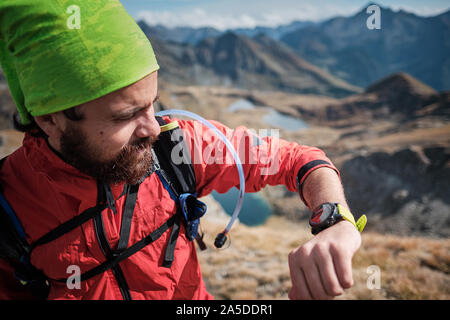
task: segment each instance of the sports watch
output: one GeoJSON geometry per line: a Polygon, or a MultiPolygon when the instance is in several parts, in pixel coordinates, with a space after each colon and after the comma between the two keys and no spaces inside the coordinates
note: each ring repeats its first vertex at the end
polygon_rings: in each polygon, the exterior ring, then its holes
{"type": "Polygon", "coordinates": [[[335,224],[340,221],[345,220],[349,221],[356,227],[359,232],[362,232],[367,222],[367,217],[363,214],[356,222],[353,216],[349,210],[345,207],[337,203],[332,203],[328,202],[322,204],[314,210],[309,222],[311,229],[312,234],[316,235],[323,230],[335,224]]]}

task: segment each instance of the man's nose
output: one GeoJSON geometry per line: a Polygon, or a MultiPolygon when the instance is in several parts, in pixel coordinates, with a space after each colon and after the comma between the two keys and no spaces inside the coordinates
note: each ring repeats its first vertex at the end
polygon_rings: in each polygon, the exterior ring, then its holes
{"type": "Polygon", "coordinates": [[[136,126],[135,135],[139,138],[145,138],[149,137],[156,138],[160,133],[160,127],[153,113],[148,112],[139,119],[139,123],[137,127],[136,126]]]}

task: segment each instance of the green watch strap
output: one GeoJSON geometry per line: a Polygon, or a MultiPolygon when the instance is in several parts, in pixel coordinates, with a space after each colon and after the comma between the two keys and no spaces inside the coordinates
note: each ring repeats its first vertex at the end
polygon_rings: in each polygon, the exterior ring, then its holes
{"type": "Polygon", "coordinates": [[[359,232],[362,232],[367,222],[367,219],[366,215],[362,215],[356,222],[351,212],[345,207],[337,203],[337,207],[339,212],[344,219],[350,222],[356,227],[359,232]]]}

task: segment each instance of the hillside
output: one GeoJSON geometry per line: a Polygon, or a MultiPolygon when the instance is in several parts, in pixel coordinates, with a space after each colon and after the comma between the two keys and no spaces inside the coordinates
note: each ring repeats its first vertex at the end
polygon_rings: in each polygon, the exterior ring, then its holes
{"type": "Polygon", "coordinates": [[[12,128],[11,118],[11,114],[15,111],[15,104],[12,98],[8,87],[6,83],[6,80],[2,71],[0,67],[0,128],[4,129],[5,128],[12,128]]]}
{"type": "Polygon", "coordinates": [[[366,12],[367,5],[354,15],[349,17],[336,17],[315,25],[310,26],[293,31],[284,35],[281,40],[308,61],[357,86],[365,87],[382,78],[396,72],[405,72],[424,82],[439,91],[450,89],[450,44],[447,40],[450,36],[450,10],[442,14],[431,17],[422,17],[402,10],[396,11],[381,6],[381,30],[369,30],[366,26],[366,21],[369,16],[366,12]]]}
{"type": "MultiPolygon", "coordinates": [[[[210,197],[201,200],[208,202],[208,212],[202,220],[202,229],[205,233],[205,240],[209,249],[198,252],[207,289],[218,299],[286,299],[291,285],[287,259],[289,252],[312,238],[306,223],[292,223],[280,217],[271,217],[264,226],[248,227],[238,223],[231,230],[231,242],[220,250],[214,248],[213,244],[216,234],[221,231],[228,220],[210,197]]],[[[353,259],[353,268],[354,286],[336,299],[437,299],[448,300],[450,296],[450,242],[444,239],[434,240],[417,237],[401,237],[370,232],[363,232],[362,237],[362,246],[353,259]],[[371,274],[367,269],[373,265],[380,267],[381,283],[380,289],[369,289],[367,283],[371,274]]]]}
{"type": "Polygon", "coordinates": [[[312,93],[333,96],[343,96],[359,91],[358,87],[353,87],[310,64],[296,55],[290,49],[267,37],[262,36],[252,39],[237,35],[233,33],[227,33],[218,38],[205,40],[198,44],[197,48],[198,52],[197,59],[203,65],[214,70],[217,74],[230,77],[237,87],[248,89],[258,88],[260,90],[276,89],[288,92],[312,93]]]}
{"type": "Polygon", "coordinates": [[[353,117],[370,121],[375,118],[396,117],[403,120],[407,119],[420,118],[424,116],[434,116],[443,119],[450,119],[450,96],[448,91],[439,93],[419,80],[406,73],[396,73],[384,78],[369,86],[364,92],[330,104],[324,108],[321,115],[315,113],[314,117],[320,116],[329,120],[341,120],[346,118],[353,117]]]}
{"type": "MultiPolygon", "coordinates": [[[[167,60],[176,59],[178,70],[169,64],[165,65],[167,74],[174,73],[178,75],[166,79],[179,84],[233,85],[236,79],[228,74],[219,76],[214,68],[208,68],[197,61],[197,46],[202,42],[215,43],[228,34],[235,34],[242,42],[256,41],[262,36],[273,39],[272,46],[257,47],[263,50],[258,52],[268,57],[272,64],[286,64],[290,62],[277,59],[277,54],[273,55],[271,50],[288,47],[291,55],[297,55],[301,60],[306,61],[327,74],[327,79],[331,76],[345,81],[347,89],[340,85],[338,90],[349,89],[348,84],[364,88],[383,78],[398,72],[405,72],[438,91],[450,90],[450,42],[450,10],[438,15],[426,17],[402,10],[397,11],[381,6],[381,30],[369,30],[365,24],[369,16],[366,12],[366,8],[373,3],[367,3],[358,13],[347,17],[339,16],[315,23],[307,21],[297,21],[274,27],[259,27],[227,30],[223,31],[208,27],[195,28],[189,27],[170,28],[163,26],[149,26],[143,20],[138,23],[150,39],[161,42],[171,50],[163,50],[162,59],[167,60]]],[[[279,74],[284,77],[271,80],[258,72],[251,74],[251,79],[241,74],[241,80],[249,80],[249,85],[243,81],[238,86],[253,89],[255,81],[260,81],[265,89],[270,83],[271,89],[300,93],[313,93],[342,96],[345,92],[335,94],[333,90],[314,89],[310,92],[299,83],[291,82],[286,86],[276,84],[277,80],[282,81],[285,76],[291,76],[284,71],[280,73],[274,72],[273,76],[279,74]]],[[[208,59],[223,59],[207,49],[208,59]]],[[[228,59],[245,60],[245,56],[234,58],[228,51],[228,59]]],[[[236,65],[231,64],[230,72],[236,74],[236,65]]],[[[236,48],[230,47],[231,51],[239,52],[236,48]]],[[[293,69],[298,64],[294,62],[293,69]]]]}
{"type": "Polygon", "coordinates": [[[216,37],[211,37],[203,40],[194,45],[190,44],[181,44],[160,39],[152,29],[141,21],[140,26],[151,41],[161,65],[160,75],[162,79],[173,84],[184,85],[217,85],[247,89],[270,90],[280,90],[285,92],[318,94],[336,97],[344,97],[362,90],[358,87],[351,85],[312,65],[300,57],[289,48],[281,43],[268,37],[261,35],[253,39],[232,32],[228,32],[216,37]]]}
{"type": "Polygon", "coordinates": [[[254,38],[264,35],[291,48],[301,58],[345,81],[359,87],[365,87],[393,73],[405,72],[439,91],[450,89],[449,68],[450,45],[447,40],[450,35],[450,10],[438,15],[429,17],[420,16],[403,10],[395,11],[387,7],[381,6],[381,30],[368,30],[365,23],[369,16],[365,10],[371,3],[367,3],[359,12],[349,17],[334,17],[318,23],[298,21],[275,27],[259,27],[239,29],[232,29],[225,31],[205,27],[201,28],[184,27],[170,28],[162,26],[148,26],[144,21],[140,22],[141,27],[149,34],[165,41],[194,46],[207,38],[218,38],[229,32],[245,37],[254,38]]]}
{"type": "Polygon", "coordinates": [[[232,32],[239,35],[243,35],[247,37],[253,37],[262,34],[277,40],[287,33],[297,30],[304,27],[313,25],[314,23],[310,21],[295,21],[285,24],[273,27],[257,26],[253,28],[239,28],[235,29],[219,30],[212,27],[197,27],[199,28],[185,26],[183,27],[173,27],[171,28],[160,24],[156,25],[150,24],[152,21],[141,20],[137,22],[142,28],[146,29],[148,33],[159,38],[169,42],[174,42],[182,44],[189,44],[194,45],[207,38],[216,37],[220,36],[227,32],[232,32]]]}
{"type": "Polygon", "coordinates": [[[365,156],[359,156],[345,162],[340,170],[344,180],[344,185],[349,203],[355,212],[363,212],[371,216],[373,229],[382,232],[388,232],[400,235],[423,235],[434,237],[450,238],[450,146],[417,147],[413,146],[394,152],[375,152],[365,156]]]}
{"type": "MultiPolygon", "coordinates": [[[[404,235],[410,234],[432,237],[448,237],[450,228],[450,181],[447,177],[450,164],[450,105],[447,92],[439,93],[406,74],[395,74],[370,86],[365,92],[341,99],[309,95],[290,94],[277,91],[268,92],[217,87],[202,87],[196,86],[182,87],[163,85],[166,92],[160,99],[165,109],[176,108],[188,109],[210,119],[217,119],[232,128],[243,125],[256,130],[273,127],[263,121],[270,110],[276,110],[284,115],[304,119],[310,128],[292,131],[285,130],[280,125],[280,138],[319,147],[325,151],[341,172],[345,192],[351,206],[358,214],[367,213],[371,222],[367,229],[404,235]],[[247,101],[253,108],[230,112],[227,108],[237,101],[247,101]]],[[[274,212],[293,221],[304,221],[310,213],[298,200],[298,195],[287,191],[283,186],[265,188],[262,193],[272,206],[274,212]]]]}

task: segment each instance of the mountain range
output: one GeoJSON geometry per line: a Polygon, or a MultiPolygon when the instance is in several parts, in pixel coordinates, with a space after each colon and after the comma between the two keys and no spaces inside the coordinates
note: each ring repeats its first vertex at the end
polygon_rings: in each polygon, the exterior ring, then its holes
{"type": "Polygon", "coordinates": [[[303,28],[284,35],[280,40],[292,48],[300,55],[310,62],[355,85],[364,87],[392,73],[401,71],[408,73],[439,91],[450,89],[450,10],[434,17],[421,17],[402,10],[395,12],[388,8],[381,7],[381,29],[369,30],[366,26],[366,21],[369,16],[364,9],[350,17],[339,17],[331,19],[319,25],[315,25],[303,28]]]}
{"type": "Polygon", "coordinates": [[[195,44],[183,43],[184,44],[163,40],[154,35],[151,27],[140,21],[139,26],[150,39],[161,67],[160,74],[163,81],[181,85],[191,84],[202,85],[218,85],[246,89],[269,90],[278,90],[295,93],[306,93],[341,97],[359,92],[363,89],[346,82],[315,66],[303,59],[287,46],[280,42],[263,34],[252,38],[232,32],[227,32],[215,37],[206,38],[195,44]]]}
{"type": "MultiPolygon", "coordinates": [[[[151,39],[157,38],[164,44],[170,43],[168,51],[176,50],[184,56],[197,57],[200,50],[202,57],[208,56],[210,60],[219,59],[216,63],[202,64],[200,59],[195,71],[190,70],[192,82],[192,73],[197,73],[193,82],[200,83],[200,74],[206,72],[207,83],[211,82],[211,75],[215,75],[218,70],[210,67],[214,65],[219,68],[219,78],[224,79],[224,69],[230,68],[226,82],[241,86],[247,82],[246,77],[238,74],[242,67],[248,66],[231,63],[245,61],[252,57],[266,56],[271,62],[265,61],[265,69],[261,65],[262,61],[254,63],[260,66],[260,70],[244,70],[248,77],[251,73],[254,82],[261,74],[265,74],[262,87],[271,87],[275,89],[301,93],[314,93],[340,96],[353,93],[389,75],[398,72],[405,72],[439,91],[450,90],[450,10],[432,17],[422,17],[402,10],[394,11],[389,8],[380,6],[381,29],[368,30],[366,23],[369,15],[365,12],[370,3],[357,13],[348,17],[337,17],[316,23],[304,21],[295,21],[289,24],[272,28],[262,27],[221,31],[213,28],[198,28],[180,27],[172,29],[161,26],[148,26],[143,20],[138,23],[151,39]],[[283,82],[284,73],[273,69],[281,65],[293,72],[298,72],[298,59],[293,59],[294,54],[300,58],[303,65],[307,63],[321,69],[321,80],[326,73],[328,79],[335,78],[345,81],[344,91],[342,86],[310,90],[308,85],[292,83],[302,79],[302,75],[290,75],[286,83],[274,87],[271,83],[276,82],[276,78],[283,82]],[[220,68],[225,52],[206,52],[210,49],[223,48],[227,45],[236,47],[227,47],[226,52],[235,54],[220,68]],[[277,55],[273,51],[282,51],[284,55],[277,55]],[[260,50],[248,56],[251,50],[260,50]],[[293,67],[286,67],[293,62],[293,67]],[[287,55],[291,58],[283,60],[287,55]],[[229,33],[235,34],[234,39],[229,33]],[[352,85],[354,89],[348,90],[352,85]]],[[[245,88],[254,86],[251,80],[245,88]]],[[[181,59],[181,63],[194,63],[181,59]]]]}
{"type": "MultiPolygon", "coordinates": [[[[283,35],[300,29],[305,27],[314,25],[315,23],[311,21],[294,21],[288,24],[272,27],[257,26],[253,28],[239,28],[222,31],[212,27],[200,27],[196,28],[187,26],[183,27],[179,27],[169,28],[163,25],[152,25],[151,27],[152,35],[157,37],[166,41],[171,41],[179,43],[186,43],[195,45],[202,40],[211,37],[217,37],[229,31],[230,31],[239,35],[243,35],[249,37],[253,37],[259,34],[264,34],[274,39],[279,40],[283,35]]],[[[141,23],[145,23],[142,20],[141,23]]]]}

